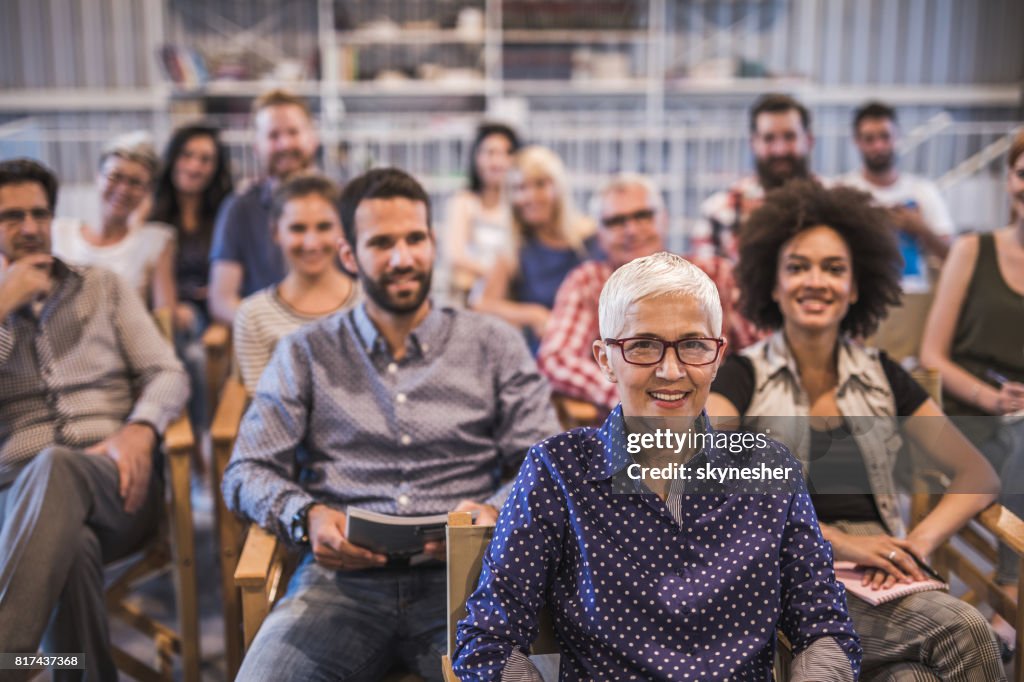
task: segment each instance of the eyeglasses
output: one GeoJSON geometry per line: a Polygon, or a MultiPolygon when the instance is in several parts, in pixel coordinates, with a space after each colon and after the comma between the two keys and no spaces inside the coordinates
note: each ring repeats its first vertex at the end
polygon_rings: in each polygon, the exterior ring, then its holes
{"type": "Polygon", "coordinates": [[[136,177],[115,172],[104,175],[108,183],[114,185],[121,184],[134,191],[139,191],[143,190],[148,186],[149,182],[136,177]]]}
{"type": "Polygon", "coordinates": [[[667,341],[645,337],[633,337],[623,339],[605,338],[604,343],[611,345],[619,345],[624,361],[630,364],[642,366],[652,366],[660,364],[664,358],[667,348],[673,347],[680,363],[692,366],[699,366],[711,364],[717,360],[724,342],[721,338],[696,337],[686,338],[675,341],[667,341]]]}
{"type": "Polygon", "coordinates": [[[53,216],[53,212],[47,208],[36,208],[28,210],[18,209],[11,209],[6,211],[0,212],[0,225],[9,228],[24,224],[26,220],[30,218],[37,224],[46,223],[52,220],[53,216]]]}
{"type": "Polygon", "coordinates": [[[650,208],[646,208],[631,213],[617,214],[601,218],[602,225],[607,228],[620,228],[625,226],[628,222],[633,221],[642,224],[647,224],[653,221],[656,211],[650,208]]]}

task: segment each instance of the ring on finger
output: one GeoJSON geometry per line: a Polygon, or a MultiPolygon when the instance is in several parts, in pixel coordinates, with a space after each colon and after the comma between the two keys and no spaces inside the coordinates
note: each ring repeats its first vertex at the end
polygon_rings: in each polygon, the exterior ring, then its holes
{"type": "Polygon", "coordinates": [[[892,550],[887,556],[887,560],[891,562],[894,561],[895,558],[897,554],[897,550],[892,550]]]}

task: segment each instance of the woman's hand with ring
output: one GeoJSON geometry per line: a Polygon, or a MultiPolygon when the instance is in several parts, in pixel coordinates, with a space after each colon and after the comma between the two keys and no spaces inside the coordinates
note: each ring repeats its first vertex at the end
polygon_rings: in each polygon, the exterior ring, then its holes
{"type": "Polygon", "coordinates": [[[861,585],[871,585],[873,589],[888,589],[898,582],[910,583],[916,580],[924,580],[925,576],[914,559],[916,553],[907,541],[886,535],[862,536],[852,536],[843,533],[841,544],[833,540],[837,559],[851,561],[867,569],[861,585]]]}

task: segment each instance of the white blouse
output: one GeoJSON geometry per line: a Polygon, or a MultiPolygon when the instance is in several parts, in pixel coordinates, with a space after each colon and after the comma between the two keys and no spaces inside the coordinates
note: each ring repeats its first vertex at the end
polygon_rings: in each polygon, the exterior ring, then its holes
{"type": "Polygon", "coordinates": [[[150,304],[149,293],[154,271],[163,250],[177,239],[173,228],[163,223],[152,222],[130,229],[123,239],[113,245],[97,246],[89,243],[83,236],[84,223],[79,219],[61,218],[54,221],[52,227],[52,254],[70,264],[98,266],[111,270],[123,278],[142,295],[144,302],[150,304]]]}

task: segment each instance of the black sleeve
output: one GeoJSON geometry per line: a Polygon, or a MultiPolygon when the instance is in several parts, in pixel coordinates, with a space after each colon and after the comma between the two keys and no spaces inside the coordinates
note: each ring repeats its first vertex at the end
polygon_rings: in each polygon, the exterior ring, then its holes
{"type": "Polygon", "coordinates": [[[902,366],[890,359],[885,352],[880,352],[879,357],[881,363],[895,400],[897,416],[902,417],[908,417],[914,414],[929,397],[928,393],[912,377],[902,366]]]}
{"type": "Polygon", "coordinates": [[[748,358],[741,355],[734,354],[727,357],[721,366],[711,387],[711,391],[720,394],[734,404],[741,416],[746,414],[754,394],[755,386],[755,377],[752,363],[748,358]]]}

